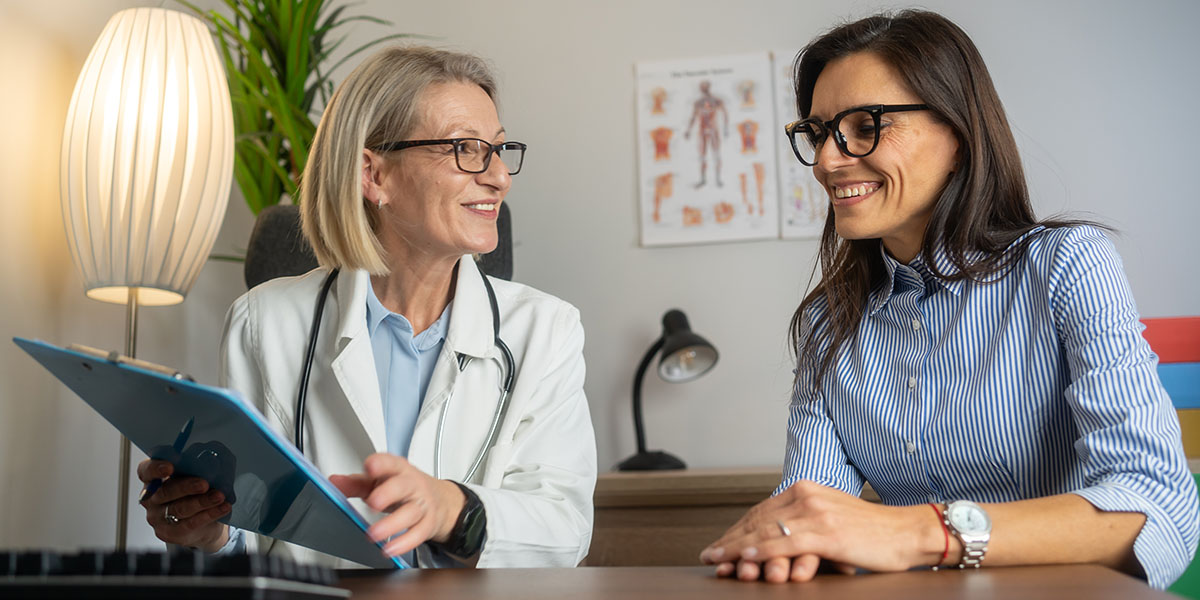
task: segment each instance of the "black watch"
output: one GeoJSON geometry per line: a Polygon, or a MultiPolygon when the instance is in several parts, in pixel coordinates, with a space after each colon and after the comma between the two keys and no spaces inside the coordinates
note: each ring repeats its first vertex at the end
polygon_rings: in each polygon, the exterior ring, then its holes
{"type": "Polygon", "coordinates": [[[440,545],[443,551],[459,558],[472,558],[480,552],[483,545],[486,529],[486,512],[480,499],[471,489],[460,483],[451,481],[458,486],[464,495],[465,502],[447,541],[440,545]]]}

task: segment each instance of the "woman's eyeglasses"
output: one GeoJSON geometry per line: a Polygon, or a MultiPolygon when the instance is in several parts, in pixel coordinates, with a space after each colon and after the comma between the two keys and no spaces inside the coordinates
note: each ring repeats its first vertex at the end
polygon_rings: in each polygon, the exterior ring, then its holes
{"type": "Polygon", "coordinates": [[[871,154],[877,146],[880,138],[881,124],[881,116],[886,113],[927,110],[928,106],[924,104],[907,104],[903,105],[880,105],[857,107],[840,112],[832,119],[827,121],[811,118],[793,122],[785,126],[785,131],[797,158],[805,165],[815,166],[820,148],[832,131],[835,143],[841,152],[848,156],[861,158],[871,154]]]}
{"type": "Polygon", "coordinates": [[[455,139],[415,140],[388,142],[371,148],[378,152],[390,152],[418,146],[440,145],[447,144],[453,146],[457,168],[468,173],[482,173],[488,170],[493,155],[499,156],[501,161],[508,169],[509,175],[515,175],[520,172],[527,144],[512,141],[493,144],[479,138],[453,138],[455,139]]]}

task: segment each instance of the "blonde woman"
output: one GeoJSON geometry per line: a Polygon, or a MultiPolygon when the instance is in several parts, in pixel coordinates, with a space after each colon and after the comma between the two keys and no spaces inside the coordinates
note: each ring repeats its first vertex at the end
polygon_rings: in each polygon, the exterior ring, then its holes
{"type": "MultiPolygon", "coordinates": [[[[484,277],[471,257],[497,246],[497,213],[523,160],[526,145],[508,140],[495,106],[496,85],[484,62],[477,57],[422,47],[389,48],[367,59],[338,87],[319,125],[302,184],[302,227],[322,266],[304,276],[268,281],[239,298],[229,311],[223,345],[224,384],[248,397],[348,496],[360,499],[378,518],[368,532],[392,554],[419,566],[575,566],[586,556],[592,528],[592,495],[596,473],[594,437],[584,393],[583,330],[575,307],[527,286],[484,277]]],[[[336,560],[304,548],[253,536],[217,522],[232,506],[200,479],[170,479],[146,503],[147,519],[161,540],[211,551],[258,550],[337,565],[336,560]]],[[[138,470],[144,482],[170,473],[170,464],[147,460],[138,470]]]]}

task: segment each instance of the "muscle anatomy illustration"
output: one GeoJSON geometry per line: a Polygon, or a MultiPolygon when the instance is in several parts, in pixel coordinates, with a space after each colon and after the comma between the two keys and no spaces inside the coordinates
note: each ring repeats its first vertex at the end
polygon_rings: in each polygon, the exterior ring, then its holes
{"type": "Polygon", "coordinates": [[[654,181],[654,205],[652,217],[655,223],[661,222],[661,207],[662,201],[670,197],[673,193],[673,173],[665,173],[656,177],[654,181]]]}
{"type": "Polygon", "coordinates": [[[720,146],[722,137],[728,137],[729,117],[723,100],[711,94],[711,83],[705,80],[700,82],[700,98],[696,100],[690,120],[684,135],[685,139],[690,139],[692,128],[698,124],[698,146],[700,165],[700,179],[695,188],[702,187],[706,182],[708,157],[711,152],[713,160],[713,171],[714,179],[718,187],[722,185],[720,173],[721,169],[720,146]],[[719,114],[722,118],[722,127],[718,128],[717,118],[719,114]]]}
{"type": "Polygon", "coordinates": [[[757,132],[759,128],[758,122],[747,119],[737,124],[736,128],[740,135],[742,144],[741,152],[744,154],[753,154],[758,152],[757,143],[757,132]]]}
{"type": "Polygon", "coordinates": [[[741,108],[753,108],[755,105],[755,92],[756,84],[754,80],[747,79],[742,81],[738,84],[737,89],[741,97],[741,108]]]}
{"type": "Polygon", "coordinates": [[[664,104],[668,95],[665,89],[661,87],[655,87],[650,93],[652,103],[651,112],[652,115],[658,115],[665,114],[664,104]]]}
{"type": "Polygon", "coordinates": [[[650,131],[650,136],[654,145],[654,161],[670,160],[670,140],[674,133],[673,129],[666,127],[659,127],[650,131]]]}
{"type": "Polygon", "coordinates": [[[764,188],[766,176],[765,168],[765,164],[761,162],[756,162],[752,164],[753,168],[756,187],[758,208],[759,215],[764,215],[764,188]]]}

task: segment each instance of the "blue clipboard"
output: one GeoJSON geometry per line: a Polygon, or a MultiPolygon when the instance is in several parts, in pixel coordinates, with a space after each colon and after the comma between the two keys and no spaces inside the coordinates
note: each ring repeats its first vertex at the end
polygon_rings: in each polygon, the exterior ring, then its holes
{"type": "Polygon", "coordinates": [[[177,473],[202,477],[214,488],[223,492],[233,508],[221,521],[242,529],[276,538],[375,568],[407,568],[403,559],[388,556],[366,533],[368,523],[347,500],[295,447],[269,427],[261,413],[231,390],[198,384],[183,374],[166,367],[81,346],[62,348],[48,343],[16,337],[13,341],[83,399],[149,457],[173,461],[177,473]]]}

